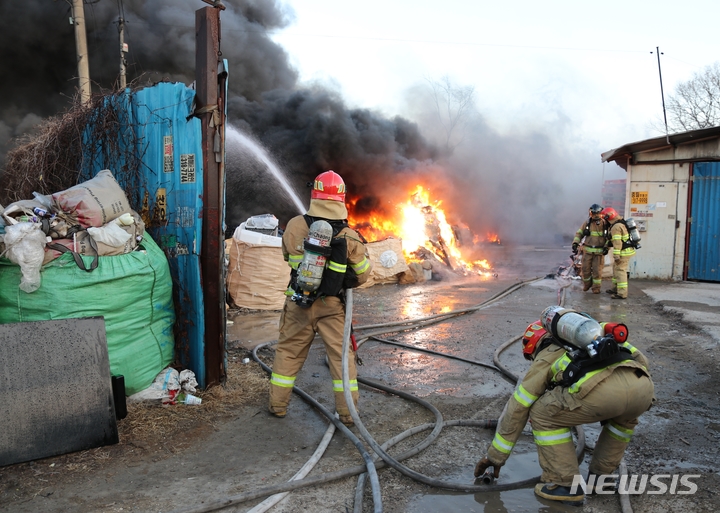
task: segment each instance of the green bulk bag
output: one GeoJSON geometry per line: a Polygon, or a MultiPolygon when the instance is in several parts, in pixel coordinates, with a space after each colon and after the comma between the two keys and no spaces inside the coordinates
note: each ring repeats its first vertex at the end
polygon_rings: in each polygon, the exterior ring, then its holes
{"type": "MultiPolygon", "coordinates": [[[[112,256],[100,256],[98,267],[91,272],[81,271],[70,253],[66,253],[42,267],[40,289],[28,294],[19,288],[21,277],[21,268],[6,258],[0,258],[0,324],[8,323],[103,316],[105,320],[110,369],[113,375],[124,375],[126,395],[132,395],[150,386],[155,376],[170,364],[174,357],[173,327],[175,319],[172,295],[172,281],[166,256],[146,232],[137,250],[127,254],[112,256]]],[[[91,265],[92,257],[83,257],[87,268],[91,265]]]]}

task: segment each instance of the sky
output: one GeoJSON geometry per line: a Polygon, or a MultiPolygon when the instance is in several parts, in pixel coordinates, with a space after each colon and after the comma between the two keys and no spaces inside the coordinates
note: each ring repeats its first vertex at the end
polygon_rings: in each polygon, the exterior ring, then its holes
{"type": "MultiPolygon", "coordinates": [[[[250,215],[274,213],[283,226],[299,209],[261,161],[240,143],[239,132],[262,146],[295,192],[307,202],[307,182],[328,168],[344,176],[354,213],[396,215],[398,200],[420,183],[430,188],[454,224],[467,225],[474,234],[499,233],[503,240],[543,242],[576,232],[592,203],[602,203],[602,181],[626,177],[615,163],[602,164],[601,153],[628,143],[663,135],[661,91],[656,47],[663,52],[660,62],[666,99],[676,85],[720,59],[716,22],[719,8],[708,0],[604,2],[537,1],[519,0],[511,2],[396,0],[354,2],[321,0],[224,0],[227,9],[221,12],[221,51],[229,63],[228,130],[235,131],[227,140],[227,220],[230,232],[250,215]],[[430,91],[445,76],[457,88],[472,88],[474,102],[448,143],[430,91]]],[[[0,81],[0,183],[9,151],[41,121],[64,111],[72,103],[77,75],[74,34],[68,3],[51,0],[0,1],[0,75],[13,79],[0,81]]],[[[211,8],[200,0],[99,0],[85,4],[90,70],[94,93],[118,87],[118,15],[126,20],[128,83],[135,89],[163,80],[191,84],[195,78],[195,18],[197,10],[211,8]]]]}
{"type": "MultiPolygon", "coordinates": [[[[720,59],[720,40],[715,36],[720,5],[711,1],[614,1],[596,2],[554,1],[544,2],[530,1],[494,2],[461,0],[427,1],[409,0],[342,2],[315,0],[291,0],[284,3],[294,11],[293,21],[284,29],[272,32],[272,38],[289,53],[291,64],[298,70],[301,83],[318,81],[338,88],[349,104],[392,114],[414,115],[407,103],[409,89],[447,75],[455,84],[474,86],[477,108],[491,125],[504,133],[529,126],[550,131],[564,124],[566,143],[592,154],[587,163],[602,173],[600,153],[630,142],[662,135],[651,123],[661,127],[663,118],[660,71],[665,95],[672,92],[676,83],[690,79],[692,74],[720,59]],[[662,52],[658,68],[656,47],[662,52]]],[[[604,168],[609,178],[625,176],[615,165],[604,168]]]]}

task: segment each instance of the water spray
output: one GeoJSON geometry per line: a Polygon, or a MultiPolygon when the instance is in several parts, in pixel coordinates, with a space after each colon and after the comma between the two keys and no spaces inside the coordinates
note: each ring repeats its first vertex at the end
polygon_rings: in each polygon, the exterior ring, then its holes
{"type": "Polygon", "coordinates": [[[273,161],[265,149],[259,144],[247,135],[241,132],[232,126],[228,125],[226,132],[226,140],[235,142],[251,152],[254,157],[261,161],[280,184],[283,189],[292,201],[300,214],[306,213],[307,209],[294,190],[280,169],[273,161]]]}

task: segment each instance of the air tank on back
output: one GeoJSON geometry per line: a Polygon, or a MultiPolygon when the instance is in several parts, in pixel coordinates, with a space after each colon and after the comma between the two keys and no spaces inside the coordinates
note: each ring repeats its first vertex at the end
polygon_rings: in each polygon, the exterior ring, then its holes
{"type": "Polygon", "coordinates": [[[637,227],[636,223],[633,218],[626,218],[625,222],[627,226],[629,236],[632,241],[637,249],[641,247],[639,243],[641,239],[637,227]]]}
{"type": "Polygon", "coordinates": [[[320,286],[327,259],[330,253],[330,244],[333,232],[331,225],[327,222],[323,220],[319,220],[312,223],[309,229],[308,236],[304,243],[304,251],[303,258],[298,267],[297,285],[307,294],[316,291],[320,286]]]}
{"type": "Polygon", "coordinates": [[[541,316],[541,321],[544,328],[555,338],[579,349],[585,350],[591,357],[597,354],[595,347],[595,342],[604,335],[603,327],[596,321],[571,309],[566,309],[560,306],[550,306],[544,310],[541,316]]]}

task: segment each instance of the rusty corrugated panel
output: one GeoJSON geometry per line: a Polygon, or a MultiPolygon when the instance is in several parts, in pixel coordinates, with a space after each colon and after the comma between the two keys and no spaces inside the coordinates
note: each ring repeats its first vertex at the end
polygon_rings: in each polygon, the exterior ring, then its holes
{"type": "Polygon", "coordinates": [[[200,278],[200,246],[202,238],[201,200],[203,191],[203,173],[200,120],[191,116],[196,92],[183,84],[162,82],[153,86],[134,91],[128,89],[115,103],[119,120],[125,127],[123,140],[118,143],[124,148],[119,156],[97,152],[86,160],[83,178],[90,178],[103,168],[114,172],[138,209],[146,224],[146,229],[168,257],[173,281],[173,294],[176,313],[174,332],[175,351],[183,365],[193,371],[201,388],[205,382],[204,340],[205,332],[204,301],[200,278]],[[135,157],[130,163],[127,151],[131,151],[135,157]]]}
{"type": "Polygon", "coordinates": [[[154,86],[140,90],[132,95],[132,105],[136,126],[138,150],[143,160],[144,189],[147,202],[148,230],[168,257],[172,275],[177,318],[175,328],[176,350],[183,365],[195,372],[200,387],[205,387],[204,340],[205,336],[204,299],[200,276],[201,246],[203,221],[201,217],[202,205],[201,198],[204,188],[200,120],[191,116],[196,92],[181,83],[160,83],[154,86]]]}

